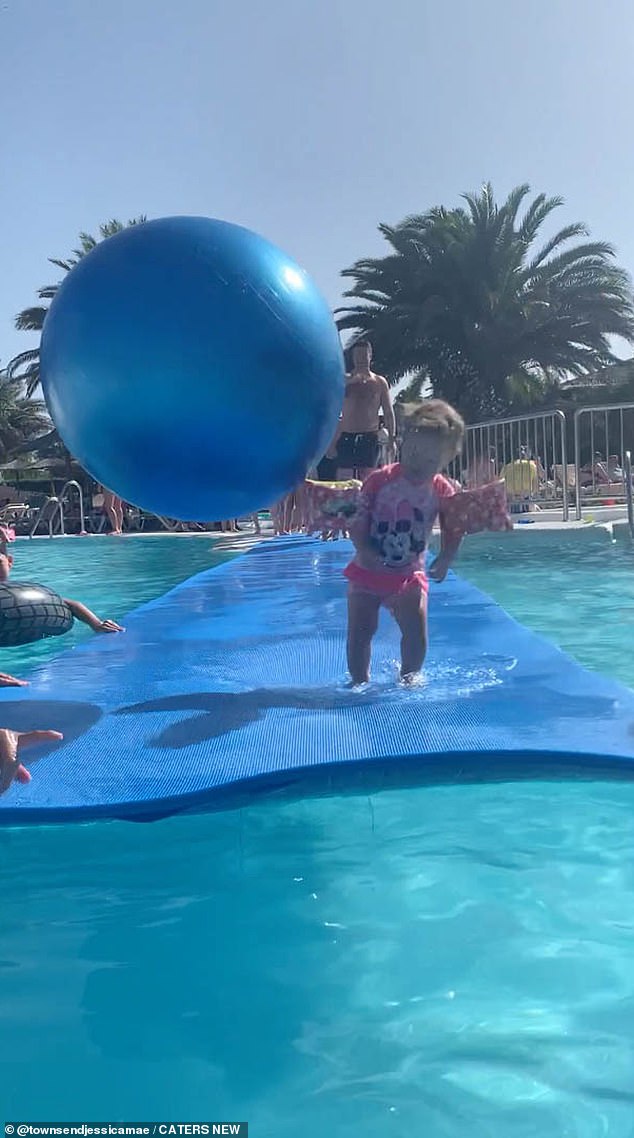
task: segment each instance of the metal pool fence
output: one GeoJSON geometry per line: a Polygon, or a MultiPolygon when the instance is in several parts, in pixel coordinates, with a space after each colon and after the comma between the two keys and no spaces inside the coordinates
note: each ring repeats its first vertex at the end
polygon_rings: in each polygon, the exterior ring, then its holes
{"type": "Polygon", "coordinates": [[[561,507],[564,521],[568,521],[570,496],[574,483],[574,469],[567,462],[567,424],[565,414],[559,410],[551,411],[475,424],[467,427],[463,452],[450,467],[450,475],[466,486],[481,485],[497,477],[504,477],[510,492],[509,496],[519,510],[530,504],[561,507]]]}
{"type": "Polygon", "coordinates": [[[634,449],[634,403],[623,404],[581,407],[574,412],[574,435],[575,511],[577,520],[581,519],[583,503],[589,499],[608,501],[626,500],[626,452],[634,449]]]}

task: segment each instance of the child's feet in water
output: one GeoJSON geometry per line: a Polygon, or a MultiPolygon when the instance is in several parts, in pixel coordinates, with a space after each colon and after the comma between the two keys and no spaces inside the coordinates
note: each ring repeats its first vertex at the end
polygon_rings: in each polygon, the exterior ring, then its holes
{"type": "Polygon", "coordinates": [[[370,686],[370,681],[357,682],[348,677],[343,684],[344,689],[350,691],[360,693],[366,691],[370,686]]]}
{"type": "Polygon", "coordinates": [[[424,677],[422,672],[416,672],[414,673],[409,673],[400,677],[400,685],[404,687],[420,687],[424,686],[424,677]]]}

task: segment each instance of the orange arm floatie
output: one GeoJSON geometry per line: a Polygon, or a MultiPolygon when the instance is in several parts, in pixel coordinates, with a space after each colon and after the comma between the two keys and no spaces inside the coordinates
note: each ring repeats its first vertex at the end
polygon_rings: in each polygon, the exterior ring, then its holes
{"type": "Polygon", "coordinates": [[[359,511],[361,483],[355,479],[345,482],[332,482],[328,483],[306,480],[302,486],[303,504],[303,520],[308,532],[327,530],[333,527],[347,529],[359,511]]]}
{"type": "Polygon", "coordinates": [[[513,530],[513,523],[508,512],[507,498],[504,482],[500,481],[478,488],[459,492],[454,495],[441,500],[439,513],[441,526],[449,538],[460,538],[465,535],[486,531],[496,532],[513,530]]]}

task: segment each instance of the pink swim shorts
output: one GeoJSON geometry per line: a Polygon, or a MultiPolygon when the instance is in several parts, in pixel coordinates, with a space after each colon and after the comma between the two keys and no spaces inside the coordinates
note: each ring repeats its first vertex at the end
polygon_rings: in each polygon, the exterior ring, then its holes
{"type": "Polygon", "coordinates": [[[353,561],[344,569],[344,575],[352,586],[356,589],[370,593],[385,599],[399,596],[413,588],[419,588],[426,596],[428,592],[428,580],[424,570],[410,570],[405,573],[385,572],[370,570],[364,568],[353,561]]]}

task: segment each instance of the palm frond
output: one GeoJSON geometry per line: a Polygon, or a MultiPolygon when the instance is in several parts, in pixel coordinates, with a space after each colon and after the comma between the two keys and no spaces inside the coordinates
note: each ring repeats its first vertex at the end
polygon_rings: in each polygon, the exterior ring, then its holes
{"type": "Polygon", "coordinates": [[[6,369],[6,375],[11,379],[18,378],[21,371],[39,360],[39,351],[36,347],[35,349],[30,349],[19,354],[8,363],[6,369]]]}
{"type": "Polygon", "coordinates": [[[563,244],[571,240],[581,237],[587,236],[587,231],[584,225],[578,223],[569,225],[561,230],[545,243],[545,244],[533,258],[526,268],[525,274],[528,277],[532,276],[536,271],[551,254],[563,244]]]}
{"type": "MultiPolygon", "coordinates": [[[[527,182],[513,189],[508,196],[504,204],[503,208],[506,218],[512,227],[516,227],[517,216],[520,206],[530,192],[530,186],[527,182]]],[[[489,192],[493,193],[492,188],[489,192]]]]}
{"type": "Polygon", "coordinates": [[[69,272],[74,265],[76,261],[70,259],[65,261],[58,259],[53,258],[49,258],[49,263],[60,269],[64,272],[69,272]]]}
{"type": "Polygon", "coordinates": [[[518,229],[518,235],[521,242],[526,246],[530,245],[534,240],[540,228],[553,212],[564,204],[564,199],[560,196],[548,198],[542,193],[535,198],[529,207],[518,229]]]}
{"type": "Polygon", "coordinates": [[[46,315],[47,309],[41,306],[35,306],[26,309],[19,313],[15,319],[15,326],[17,330],[32,331],[41,331],[44,321],[46,315]]]}

